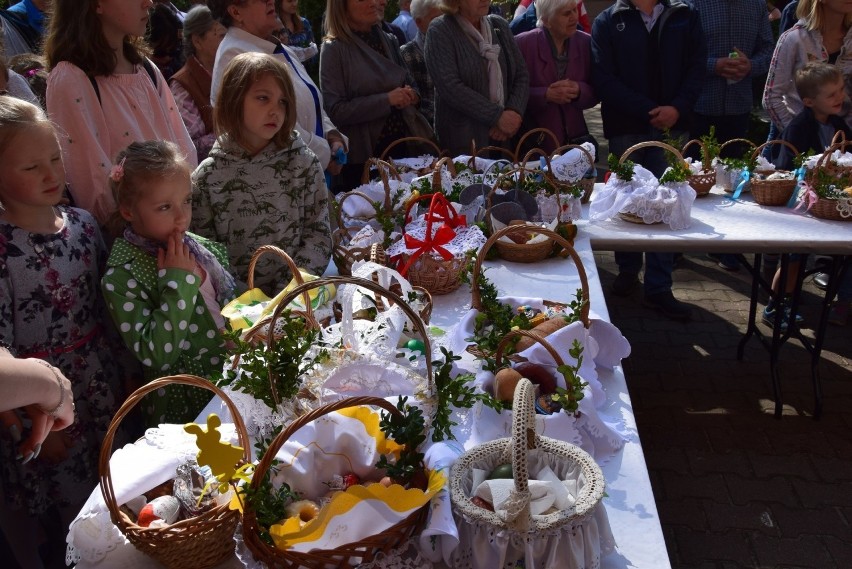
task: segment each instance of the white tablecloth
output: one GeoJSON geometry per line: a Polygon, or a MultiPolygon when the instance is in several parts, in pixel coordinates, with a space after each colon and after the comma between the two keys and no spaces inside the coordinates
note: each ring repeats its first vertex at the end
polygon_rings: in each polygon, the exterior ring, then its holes
{"type": "Polygon", "coordinates": [[[793,253],[852,254],[852,221],[833,221],[820,219],[790,208],[762,206],[753,201],[751,194],[746,193],[734,202],[721,190],[713,189],[709,195],[695,199],[691,212],[692,224],[685,230],[672,230],[666,224],[648,225],[631,223],[617,217],[605,222],[588,222],[588,205],[583,220],[579,223],[580,231],[590,237],[592,248],[597,250],[738,253],[793,253]]]}
{"type": "MultiPolygon", "coordinates": [[[[602,466],[607,484],[607,496],[604,502],[618,549],[603,560],[602,567],[611,569],[622,568],[664,569],[670,565],[644,458],[623,373],[619,366],[612,370],[598,370],[607,396],[607,405],[599,412],[613,423],[621,423],[628,440],[624,447],[602,466]]],[[[488,278],[497,284],[503,295],[538,297],[559,301],[570,301],[580,283],[572,262],[564,259],[553,259],[535,264],[488,263],[488,278]]],[[[453,325],[468,311],[470,304],[469,287],[463,286],[452,294],[435,297],[431,324],[447,328],[453,325]]],[[[609,320],[588,237],[581,233],[575,245],[589,277],[592,310],[599,318],[609,320]]],[[[76,566],[80,569],[111,567],[161,567],[158,563],[139,553],[129,543],[112,550],[103,561],[96,563],[82,561],[76,566]]],[[[243,566],[234,558],[223,564],[221,569],[243,566]]],[[[96,488],[91,499],[96,500],[100,491],[96,488]]]]}

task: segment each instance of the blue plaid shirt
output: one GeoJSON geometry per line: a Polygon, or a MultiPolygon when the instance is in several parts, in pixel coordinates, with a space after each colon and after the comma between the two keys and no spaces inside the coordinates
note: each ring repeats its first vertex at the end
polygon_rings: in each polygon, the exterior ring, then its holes
{"type": "Polygon", "coordinates": [[[701,93],[695,106],[695,112],[705,115],[720,116],[747,114],[753,109],[752,78],[767,73],[774,49],[774,41],[765,2],[761,0],[691,0],[699,13],[702,27],[707,39],[707,58],[704,82],[701,93]],[[734,84],[728,84],[726,79],[715,74],[714,70],[717,60],[727,56],[736,47],[751,60],[751,75],[734,84]]]}

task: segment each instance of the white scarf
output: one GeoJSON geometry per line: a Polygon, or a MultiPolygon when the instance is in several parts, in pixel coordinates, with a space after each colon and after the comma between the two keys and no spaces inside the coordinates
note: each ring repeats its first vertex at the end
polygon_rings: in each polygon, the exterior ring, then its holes
{"type": "Polygon", "coordinates": [[[503,107],[504,101],[504,93],[502,71],[499,61],[500,46],[492,40],[492,28],[486,16],[480,19],[480,30],[476,29],[468,20],[459,15],[454,16],[464,32],[478,48],[480,56],[486,60],[489,85],[489,100],[503,107]]]}

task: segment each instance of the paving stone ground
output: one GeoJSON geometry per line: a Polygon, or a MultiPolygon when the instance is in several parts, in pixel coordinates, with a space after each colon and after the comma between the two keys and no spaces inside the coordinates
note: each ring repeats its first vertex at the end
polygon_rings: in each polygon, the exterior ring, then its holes
{"type": "MultiPolygon", "coordinates": [[[[775,420],[767,351],[755,337],[747,345],[742,362],[736,359],[736,347],[746,328],[750,281],[745,272],[728,273],[704,256],[688,254],[674,274],[674,295],[695,307],[693,320],[687,324],[670,321],[640,305],[641,291],[626,299],[608,294],[618,270],[611,252],[596,252],[595,257],[611,318],[632,344],[632,352],[624,368],[672,566],[678,568],[852,568],[852,326],[828,328],[820,371],[824,394],[824,413],[819,420],[812,419],[813,401],[808,354],[793,341],[784,346],[780,355],[784,409],[783,418],[775,420]]],[[[809,282],[804,285],[804,333],[812,339],[822,293],[809,282]]]]}

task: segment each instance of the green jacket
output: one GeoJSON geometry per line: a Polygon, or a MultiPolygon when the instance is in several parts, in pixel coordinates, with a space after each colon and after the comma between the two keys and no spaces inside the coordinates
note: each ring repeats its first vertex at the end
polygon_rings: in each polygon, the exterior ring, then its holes
{"type": "MultiPolygon", "coordinates": [[[[182,269],[168,269],[157,272],[157,258],[119,237],[114,243],[101,284],[108,309],[125,343],[142,363],[146,380],[185,372],[207,378],[221,373],[225,357],[224,342],[199,290],[201,282],[195,275],[182,269]]],[[[142,410],[153,426],[161,422],[184,422],[193,420],[212,396],[210,392],[186,386],[176,386],[155,397],[147,397],[142,410]]],[[[227,253],[222,245],[201,237],[192,235],[205,247],[227,268],[227,253]]]]}

